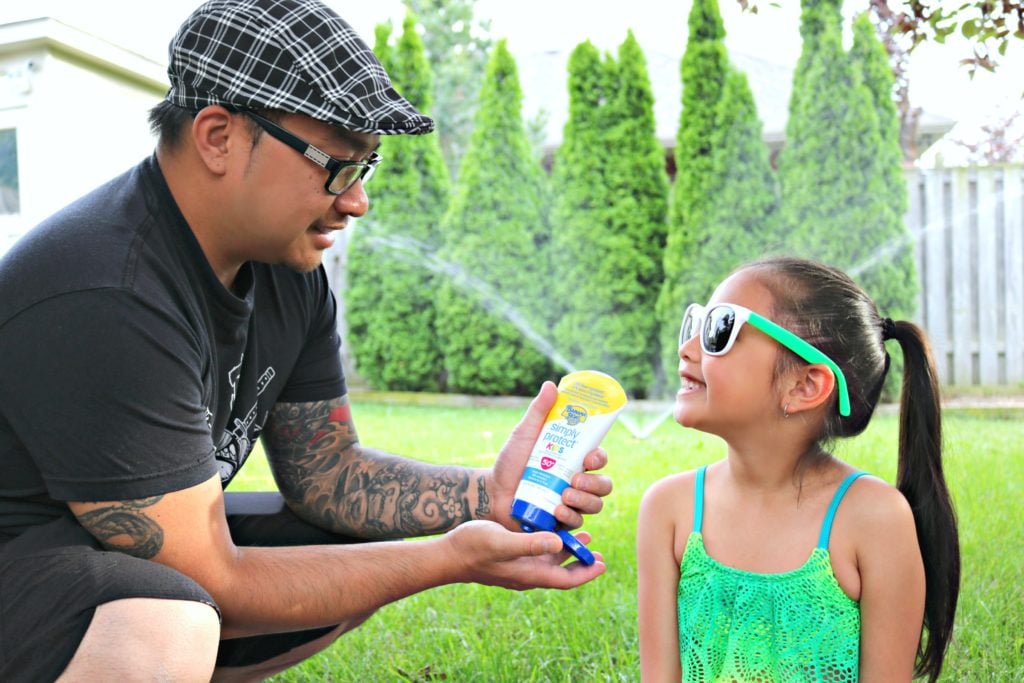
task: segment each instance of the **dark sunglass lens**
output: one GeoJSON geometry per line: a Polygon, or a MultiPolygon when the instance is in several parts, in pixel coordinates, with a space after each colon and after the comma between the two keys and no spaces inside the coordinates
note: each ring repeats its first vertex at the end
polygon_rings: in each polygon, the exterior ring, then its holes
{"type": "Polygon", "coordinates": [[[710,313],[705,323],[702,342],[705,349],[710,353],[720,353],[726,348],[735,323],[735,313],[729,308],[717,308],[710,313]]]}
{"type": "Polygon", "coordinates": [[[687,342],[693,335],[694,320],[690,314],[685,315],[681,325],[679,337],[679,345],[681,346],[687,342]]]}

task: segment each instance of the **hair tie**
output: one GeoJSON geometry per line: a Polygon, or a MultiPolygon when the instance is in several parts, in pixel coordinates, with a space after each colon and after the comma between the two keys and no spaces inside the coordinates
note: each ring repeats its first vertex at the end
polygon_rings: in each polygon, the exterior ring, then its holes
{"type": "Polygon", "coordinates": [[[896,338],[896,323],[890,318],[887,317],[882,320],[881,328],[882,332],[882,342],[896,338]]]}

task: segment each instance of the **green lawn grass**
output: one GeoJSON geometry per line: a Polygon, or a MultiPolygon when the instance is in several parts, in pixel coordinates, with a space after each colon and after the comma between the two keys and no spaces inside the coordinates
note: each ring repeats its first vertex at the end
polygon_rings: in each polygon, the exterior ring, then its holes
{"type": "MultiPolygon", "coordinates": [[[[637,440],[619,423],[603,441],[611,460],[607,470],[616,488],[601,514],[587,520],[585,528],[593,534],[592,548],[603,552],[609,571],[599,579],[574,591],[530,591],[521,593],[473,585],[441,587],[382,608],[370,621],[312,660],[273,679],[279,681],[415,681],[419,682],[638,681],[634,528],[639,500],[649,484],[668,474],[722,458],[724,445],[715,438],[681,428],[668,418],[647,440],[637,440]]],[[[946,472],[959,515],[963,562],[963,582],[954,638],[941,681],[1024,681],[1024,450],[1020,411],[948,411],[945,420],[946,472]]],[[[477,466],[489,465],[509,430],[518,420],[522,409],[392,405],[356,402],[352,410],[364,443],[422,460],[477,466]]],[[[877,416],[866,434],[840,445],[838,456],[891,482],[895,477],[897,420],[892,413],[877,416]]],[[[265,462],[257,452],[232,486],[232,490],[261,490],[274,487],[265,462]]]]}

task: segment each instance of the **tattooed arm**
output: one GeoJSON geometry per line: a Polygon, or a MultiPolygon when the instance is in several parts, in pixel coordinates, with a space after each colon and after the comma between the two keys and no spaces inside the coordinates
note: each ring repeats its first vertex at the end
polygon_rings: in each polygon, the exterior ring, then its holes
{"type": "Polygon", "coordinates": [[[387,454],[360,446],[346,396],[329,401],[276,404],[263,431],[265,449],[281,493],[295,512],[312,523],[342,534],[379,539],[409,537],[443,532],[472,519],[488,519],[492,513],[486,471],[447,466],[436,466],[387,454]]]}
{"type": "Polygon", "coordinates": [[[159,502],[164,496],[155,496],[141,499],[121,501],[103,506],[83,509],[79,517],[79,522],[88,530],[108,549],[121,551],[145,559],[152,559],[163,547],[163,533],[161,527],[146,515],[146,509],[159,502]]]}
{"type": "MultiPolygon", "coordinates": [[[[588,567],[576,562],[562,567],[568,556],[552,533],[515,534],[489,521],[470,521],[441,536],[414,543],[395,541],[335,546],[235,547],[228,531],[219,475],[201,484],[148,499],[68,503],[79,522],[107,548],[163,563],[194,579],[212,595],[223,614],[222,637],[227,638],[327,626],[362,617],[395,600],[442,584],[473,582],[519,589],[538,587],[571,588],[586,583],[605,571],[603,561],[588,567]]],[[[340,399],[320,407],[319,418],[284,420],[284,415],[310,414],[286,405],[277,410],[273,422],[273,458],[289,456],[287,469],[276,464],[278,479],[303,493],[298,502],[335,524],[364,525],[398,534],[424,533],[456,524],[485,504],[492,487],[502,491],[501,462],[488,472],[423,465],[358,448],[345,401],[340,399]],[[337,488],[324,484],[325,479],[345,483],[337,488]],[[334,443],[333,449],[318,449],[325,443],[334,443]],[[473,486],[483,486],[484,497],[473,486]]],[[[538,433],[547,409],[535,402],[510,440],[516,452],[538,433]]]]}
{"type": "MultiPolygon", "coordinates": [[[[509,516],[511,501],[544,418],[555,398],[555,386],[547,382],[516,430],[512,433],[491,470],[431,465],[369,449],[359,443],[346,396],[320,402],[276,404],[263,431],[264,443],[279,489],[295,512],[312,523],[343,534],[374,538],[395,538],[440,533],[471,519],[495,520],[516,531],[518,527],[509,516]]],[[[564,504],[556,509],[556,517],[568,528],[581,526],[583,513],[598,513],[612,487],[609,478],[584,472],[575,476],[572,487],[563,492],[564,504]]],[[[598,448],[584,459],[588,470],[603,468],[608,456],[598,448]]]]}

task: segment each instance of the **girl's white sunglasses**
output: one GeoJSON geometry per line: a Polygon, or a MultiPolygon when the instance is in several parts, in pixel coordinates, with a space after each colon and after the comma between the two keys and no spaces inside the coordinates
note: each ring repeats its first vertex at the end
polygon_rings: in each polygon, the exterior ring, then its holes
{"type": "Polygon", "coordinates": [[[680,347],[698,334],[703,353],[715,356],[722,356],[731,349],[744,323],[748,323],[792,351],[807,362],[824,364],[833,372],[838,388],[840,416],[850,415],[850,401],[846,379],[842,371],[834,361],[821,351],[795,334],[751,310],[735,304],[723,303],[706,308],[698,304],[690,304],[685,311],[680,329],[679,342],[680,347]]]}

